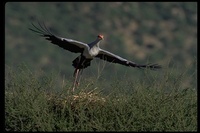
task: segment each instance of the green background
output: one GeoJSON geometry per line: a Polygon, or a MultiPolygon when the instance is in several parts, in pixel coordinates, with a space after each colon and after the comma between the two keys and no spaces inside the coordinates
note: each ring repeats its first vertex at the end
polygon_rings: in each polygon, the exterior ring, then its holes
{"type": "MultiPolygon", "coordinates": [[[[40,77],[44,74],[57,73],[59,81],[63,79],[72,80],[73,71],[72,62],[79,54],[72,53],[52,44],[28,29],[32,27],[31,23],[37,24],[37,21],[44,22],[49,29],[58,36],[69,38],[88,43],[94,40],[98,34],[103,34],[105,38],[100,47],[118,55],[122,57],[140,64],[157,63],[164,67],[161,71],[151,72],[154,74],[162,75],[166,69],[171,70],[174,77],[186,71],[186,75],[183,84],[184,88],[192,86],[196,87],[197,41],[197,3],[193,2],[9,2],[5,4],[5,60],[6,72],[8,67],[15,68],[21,64],[24,63],[35,73],[40,77]]],[[[99,80],[111,81],[115,79],[123,80],[124,78],[132,80],[142,79],[144,75],[144,71],[115,64],[108,63],[95,58],[90,67],[84,70],[83,74],[83,78],[90,78],[100,76],[99,80]]]]}

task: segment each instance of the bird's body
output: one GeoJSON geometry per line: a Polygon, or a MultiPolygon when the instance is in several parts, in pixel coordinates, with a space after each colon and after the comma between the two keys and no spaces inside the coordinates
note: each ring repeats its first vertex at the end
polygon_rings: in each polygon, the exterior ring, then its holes
{"type": "Polygon", "coordinates": [[[101,40],[99,38],[93,42],[98,43],[95,45],[92,46],[94,47],[89,47],[88,49],[84,49],[83,53],[83,57],[84,56],[88,59],[92,59],[97,55],[98,55],[100,49],[99,48],[99,44],[101,40]]]}
{"type": "Polygon", "coordinates": [[[72,61],[72,67],[73,65],[75,69],[74,73],[75,79],[73,88],[73,92],[75,87],[79,82],[77,82],[77,80],[78,76],[80,81],[80,70],[82,74],[83,69],[87,68],[89,65],[90,67],[91,61],[95,58],[93,57],[98,58],[105,60],[109,62],[116,63],[127,66],[132,67],[142,68],[157,69],[161,68],[161,66],[156,64],[141,65],[123,58],[108,51],[104,50],[99,47],[100,42],[103,40],[103,35],[98,35],[96,39],[92,42],[87,44],[82,42],[71,39],[70,39],[59,37],[53,34],[48,30],[44,24],[43,23],[43,27],[40,23],[38,23],[40,27],[41,28],[39,28],[34,25],[35,29],[29,29],[39,34],[44,37],[52,43],[57,45],[65,49],[66,50],[76,53],[80,53],[80,54],[77,58],[72,61]]]}
{"type": "Polygon", "coordinates": [[[84,49],[80,56],[78,56],[74,61],[73,59],[73,64],[72,64],[75,68],[82,69],[86,68],[86,67],[90,66],[90,63],[96,55],[98,55],[100,50],[99,48],[99,44],[102,39],[101,37],[98,37],[96,40],[89,44],[88,43],[88,47],[84,49]]]}

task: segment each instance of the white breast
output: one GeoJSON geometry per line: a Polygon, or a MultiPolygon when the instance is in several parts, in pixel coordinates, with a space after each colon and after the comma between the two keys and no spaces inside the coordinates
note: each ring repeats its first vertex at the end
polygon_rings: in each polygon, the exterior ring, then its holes
{"type": "Polygon", "coordinates": [[[85,49],[83,52],[83,54],[86,58],[91,59],[95,56],[98,55],[99,51],[99,47],[95,46],[90,49],[85,49]]]}

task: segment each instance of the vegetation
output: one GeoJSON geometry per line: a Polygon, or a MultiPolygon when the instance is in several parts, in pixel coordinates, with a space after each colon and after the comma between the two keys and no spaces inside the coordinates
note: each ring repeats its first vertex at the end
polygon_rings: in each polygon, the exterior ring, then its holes
{"type": "Polygon", "coordinates": [[[81,86],[73,93],[70,91],[72,83],[64,83],[64,86],[58,91],[54,89],[55,76],[53,74],[52,77],[46,76],[39,80],[26,66],[22,65],[15,72],[11,67],[7,72],[5,90],[5,130],[8,131],[197,131],[197,94],[195,88],[187,88],[183,89],[180,85],[182,84],[181,77],[174,77],[174,80],[181,81],[180,84],[168,80],[171,74],[167,73],[164,76],[164,82],[158,83],[156,78],[147,84],[145,80],[141,81],[133,81],[129,82],[121,81],[117,81],[106,88],[101,88],[84,80],[81,86]]]}
{"type": "Polygon", "coordinates": [[[84,2],[7,2],[5,5],[5,130],[8,131],[197,131],[197,33],[197,2],[84,2]],[[92,62],[92,66],[84,70],[81,84],[74,94],[70,92],[73,79],[72,77],[73,69],[70,62],[79,55],[64,50],[54,45],[37,35],[28,30],[32,22],[36,24],[39,21],[44,22],[52,32],[60,36],[82,41],[87,43],[93,41],[99,33],[104,34],[105,40],[101,43],[101,47],[128,59],[141,64],[152,63],[157,63],[163,66],[162,70],[158,71],[152,71],[130,68],[116,64],[108,63],[96,59],[92,62]]]}

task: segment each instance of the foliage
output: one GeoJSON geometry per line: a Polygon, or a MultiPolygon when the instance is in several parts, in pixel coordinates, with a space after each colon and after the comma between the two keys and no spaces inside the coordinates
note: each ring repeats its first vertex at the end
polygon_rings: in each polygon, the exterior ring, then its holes
{"type": "MultiPolygon", "coordinates": [[[[71,66],[72,59],[79,56],[62,49],[54,45],[33,33],[28,28],[32,27],[31,23],[37,24],[37,21],[44,22],[52,32],[60,36],[82,41],[88,43],[94,40],[98,33],[103,33],[106,39],[101,43],[101,47],[123,57],[141,64],[147,63],[146,61],[160,64],[165,67],[170,57],[175,60],[179,73],[183,71],[185,66],[187,67],[193,64],[194,58],[197,54],[197,3],[193,2],[63,2],[7,2],[5,6],[5,64],[11,66],[16,66],[23,62],[25,62],[32,67],[31,69],[36,70],[41,69],[47,72],[54,70],[58,70],[61,74],[60,77],[66,76],[67,77],[71,76],[73,70],[71,66]]],[[[104,70],[104,78],[110,79],[108,76],[112,70],[115,70],[116,65],[112,64],[104,70]]],[[[135,72],[134,76],[131,71],[127,76],[131,78],[138,77],[142,77],[142,74],[135,72]]],[[[119,66],[115,71],[124,71],[125,68],[119,66]]],[[[96,71],[96,67],[90,67],[88,71],[96,71]]]]}
{"type": "Polygon", "coordinates": [[[5,130],[8,131],[197,131],[197,33],[197,2],[7,2],[5,5],[5,130]],[[73,39],[88,43],[94,40],[99,33],[104,34],[105,40],[101,43],[101,47],[122,57],[140,64],[157,63],[164,67],[158,71],[150,71],[143,69],[136,69],[102,61],[97,59],[93,60],[91,67],[84,70],[81,84],[74,94],[70,92],[73,79],[72,76],[74,70],[71,65],[72,60],[79,55],[71,53],[52,44],[46,40],[28,30],[32,26],[31,23],[37,24],[37,21],[44,22],[49,29],[54,33],[59,36],[73,39]]]}
{"type": "Polygon", "coordinates": [[[5,130],[8,131],[197,131],[197,93],[195,88],[181,88],[182,81],[180,77],[172,77],[176,80],[180,80],[180,84],[174,83],[167,84],[169,78],[170,72],[167,72],[164,76],[163,82],[157,82],[157,79],[152,79],[150,84],[148,84],[144,81],[116,81],[105,88],[101,88],[101,86],[94,85],[90,85],[90,82],[84,81],[82,86],[76,89],[76,91],[72,94],[70,85],[67,82],[59,91],[55,91],[53,82],[57,82],[53,79],[48,76],[43,77],[43,79],[37,79],[35,74],[31,72],[28,68],[23,65],[15,70],[9,68],[5,81],[6,81],[5,87],[5,130]],[[107,92],[103,90],[110,90],[107,92]]]}

